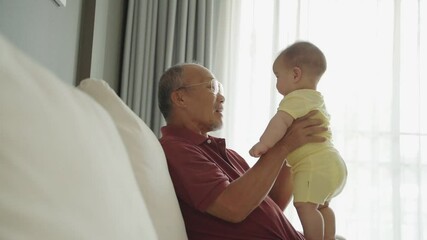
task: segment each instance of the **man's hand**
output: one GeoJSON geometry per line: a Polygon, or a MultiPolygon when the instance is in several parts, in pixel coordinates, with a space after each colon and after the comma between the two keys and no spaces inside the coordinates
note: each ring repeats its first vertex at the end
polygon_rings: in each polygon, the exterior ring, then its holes
{"type": "Polygon", "coordinates": [[[311,118],[319,111],[313,110],[304,116],[295,120],[289,128],[287,132],[283,138],[278,142],[279,144],[287,149],[288,154],[293,151],[302,146],[308,143],[322,142],[326,140],[324,137],[318,136],[318,134],[328,130],[326,129],[328,128],[320,126],[324,123],[319,119],[315,119],[311,118]]]}

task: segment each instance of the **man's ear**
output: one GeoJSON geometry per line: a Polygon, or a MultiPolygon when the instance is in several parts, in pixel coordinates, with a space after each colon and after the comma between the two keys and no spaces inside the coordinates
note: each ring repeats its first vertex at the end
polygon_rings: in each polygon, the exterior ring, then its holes
{"type": "Polygon", "coordinates": [[[171,100],[173,104],[179,107],[181,107],[185,106],[184,96],[182,92],[178,90],[179,91],[176,91],[172,92],[171,96],[171,100]]]}
{"type": "Polygon", "coordinates": [[[293,76],[294,82],[295,82],[299,81],[302,77],[302,71],[300,67],[293,67],[292,72],[293,70],[293,76]]]}

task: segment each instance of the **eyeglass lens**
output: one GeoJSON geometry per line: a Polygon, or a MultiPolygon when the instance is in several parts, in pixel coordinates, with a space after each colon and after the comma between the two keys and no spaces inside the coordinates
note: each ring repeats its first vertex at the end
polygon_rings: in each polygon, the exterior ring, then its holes
{"type": "Polygon", "coordinates": [[[217,80],[213,80],[211,83],[211,87],[214,94],[218,94],[218,93],[222,94],[223,92],[223,88],[222,84],[218,81],[217,80]]]}

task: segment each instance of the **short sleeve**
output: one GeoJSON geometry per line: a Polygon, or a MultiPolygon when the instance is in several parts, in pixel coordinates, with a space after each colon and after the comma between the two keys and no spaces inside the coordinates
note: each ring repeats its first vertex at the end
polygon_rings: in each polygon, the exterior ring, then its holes
{"type": "Polygon", "coordinates": [[[319,92],[312,90],[305,89],[301,90],[297,90],[285,96],[281,101],[277,110],[286,112],[291,115],[295,119],[296,119],[305,115],[309,112],[316,109],[320,109],[323,105],[323,99],[319,92]]]}
{"type": "Polygon", "coordinates": [[[179,198],[200,211],[204,212],[207,208],[229,184],[229,179],[214,162],[211,161],[208,156],[204,155],[200,148],[196,145],[179,142],[168,141],[168,142],[162,144],[168,163],[169,169],[176,193],[179,198]]]}

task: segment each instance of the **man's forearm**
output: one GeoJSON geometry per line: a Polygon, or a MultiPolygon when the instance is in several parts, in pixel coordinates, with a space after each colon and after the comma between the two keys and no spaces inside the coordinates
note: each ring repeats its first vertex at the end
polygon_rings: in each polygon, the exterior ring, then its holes
{"type": "Polygon", "coordinates": [[[256,162],[257,163],[242,176],[233,182],[224,190],[207,210],[211,214],[227,221],[236,222],[242,221],[263,201],[270,191],[284,164],[284,159],[288,152],[287,149],[282,146],[274,146],[256,162]]]}
{"type": "Polygon", "coordinates": [[[230,184],[207,209],[208,213],[218,217],[227,221],[238,222],[244,220],[265,198],[270,191],[273,191],[271,195],[278,205],[284,209],[289,201],[290,192],[292,191],[290,179],[290,171],[287,167],[283,167],[285,159],[292,151],[309,142],[324,142],[324,138],[315,135],[325,131],[326,129],[319,126],[322,122],[315,119],[308,119],[316,112],[314,111],[302,118],[295,121],[288,130],[285,136],[262,156],[253,167],[249,170],[241,177],[230,184]]]}
{"type": "Polygon", "coordinates": [[[291,199],[293,189],[293,185],[290,167],[284,165],[280,171],[280,172],[269,194],[269,195],[276,203],[282,210],[285,210],[291,199]]]}

